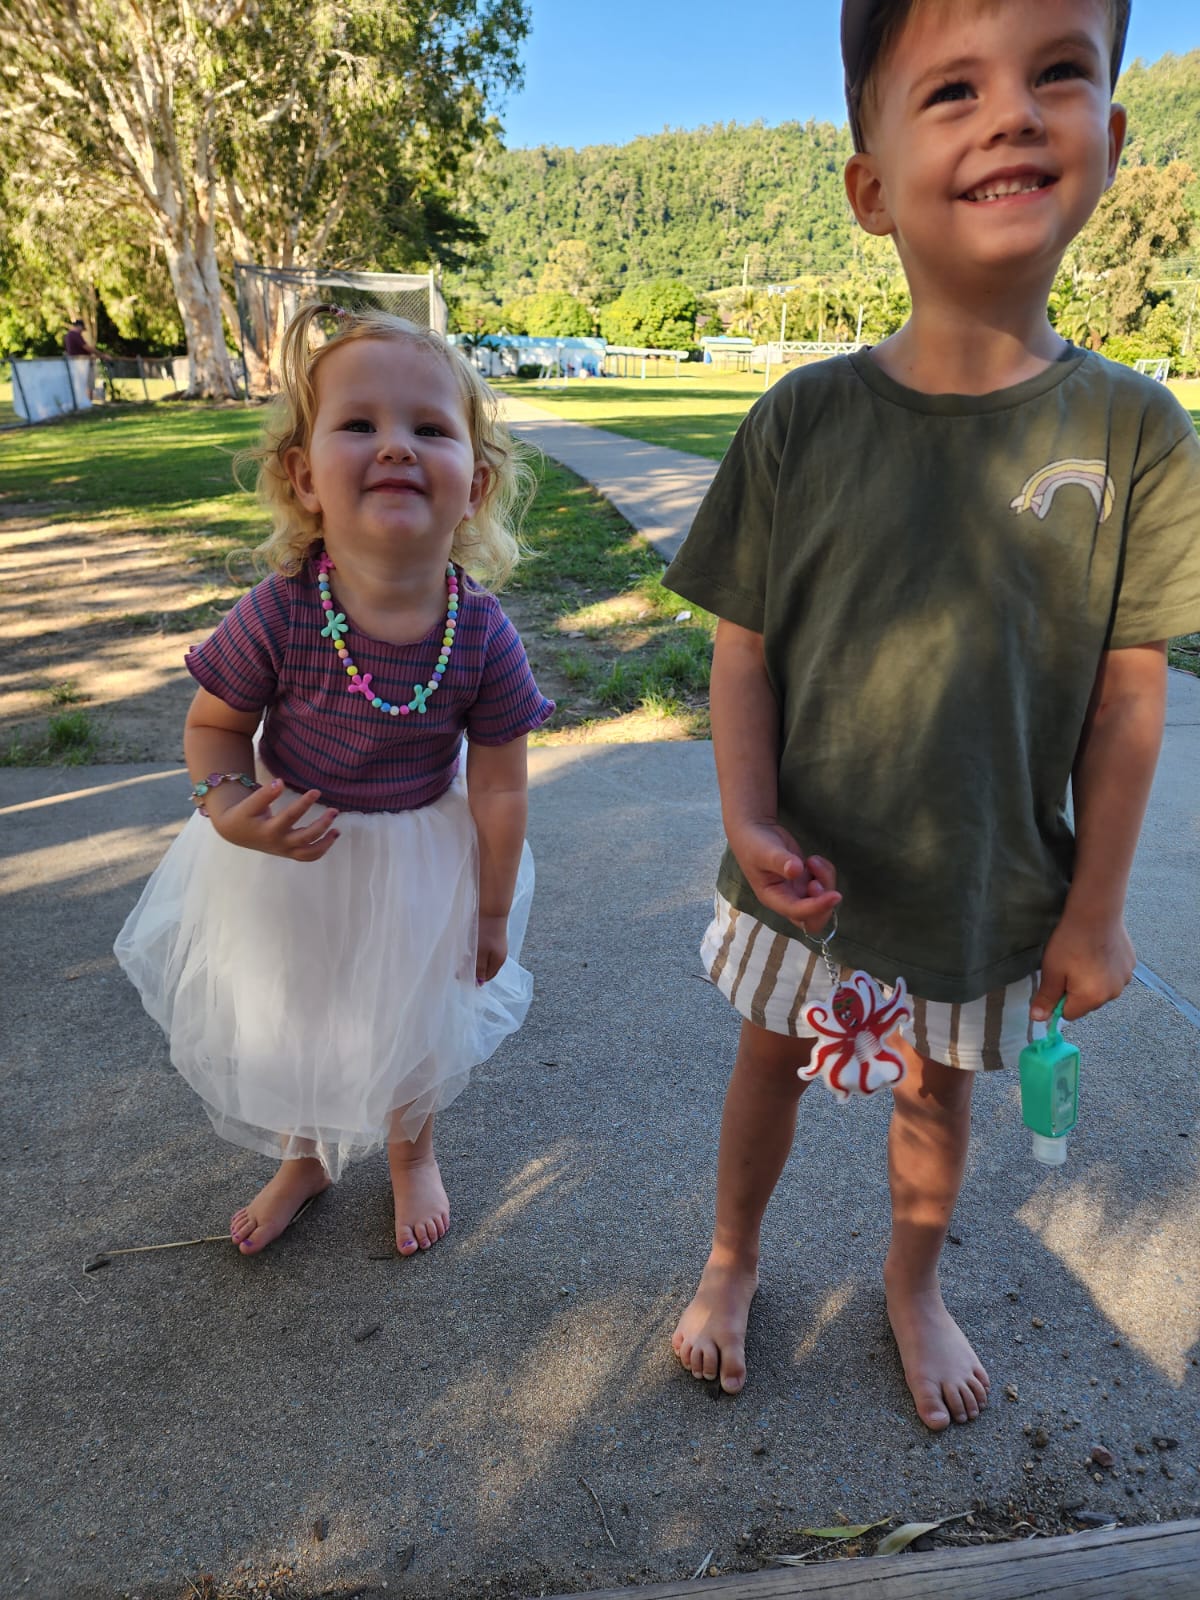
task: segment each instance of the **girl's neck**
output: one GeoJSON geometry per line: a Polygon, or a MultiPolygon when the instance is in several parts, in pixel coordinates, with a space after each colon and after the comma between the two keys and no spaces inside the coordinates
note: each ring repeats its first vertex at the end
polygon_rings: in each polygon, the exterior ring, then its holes
{"type": "Polygon", "coordinates": [[[415,551],[403,564],[369,551],[344,547],[335,539],[326,542],[327,551],[334,563],[331,584],[338,608],[347,614],[355,627],[371,636],[393,643],[407,643],[424,636],[444,612],[446,604],[446,573],[450,547],[415,551]]]}
{"type": "Polygon", "coordinates": [[[872,350],[871,357],[894,380],[922,393],[981,395],[1007,388],[1033,377],[1062,356],[1068,344],[1052,328],[1045,312],[1045,298],[995,296],[992,300],[958,299],[947,293],[927,297],[914,292],[914,309],[908,321],[897,333],[872,350]]]}

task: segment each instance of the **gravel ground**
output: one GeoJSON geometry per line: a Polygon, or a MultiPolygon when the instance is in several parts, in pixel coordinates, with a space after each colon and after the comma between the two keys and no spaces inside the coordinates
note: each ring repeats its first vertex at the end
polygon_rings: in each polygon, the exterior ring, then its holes
{"type": "Polygon", "coordinates": [[[878,1274],[885,1243],[884,1104],[842,1108],[815,1090],[766,1228],[764,1281],[751,1325],[749,1387],[734,1401],[678,1370],[667,1341],[703,1259],[710,1224],[719,1108],[737,1030],[695,960],[719,841],[710,747],[661,744],[535,751],[530,832],[540,879],[526,952],[538,986],[533,1014],[441,1121],[439,1140],[455,1213],[451,1235],[426,1257],[402,1262],[391,1253],[384,1164],[357,1166],[259,1260],[217,1243],[123,1257],[85,1274],[97,1251],[217,1234],[267,1170],[257,1158],[218,1143],[109,954],[112,936],[185,809],[179,772],[161,766],[0,772],[7,991],[0,1098],[6,1129],[0,1400],[10,1435],[0,1473],[0,1591],[52,1600],[206,1595],[523,1597],[754,1568],[774,1552],[813,1549],[801,1527],[975,1512],[944,1531],[946,1542],[1069,1529],[1084,1521],[1180,1519],[1200,1511],[1200,1083],[1196,1028],[1142,986],[1073,1032],[1084,1053],[1084,1120],[1061,1175],[1031,1165],[1011,1080],[991,1074],[979,1085],[970,1171],[945,1262],[947,1296],[990,1366],[996,1399],[979,1423],[932,1437],[915,1420],[888,1337],[878,1274]]]}

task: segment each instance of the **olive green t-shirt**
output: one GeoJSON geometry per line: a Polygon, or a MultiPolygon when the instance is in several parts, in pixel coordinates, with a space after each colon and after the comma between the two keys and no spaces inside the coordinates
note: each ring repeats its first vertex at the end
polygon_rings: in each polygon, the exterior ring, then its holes
{"type": "MultiPolygon", "coordinates": [[[[913,992],[930,1000],[963,1002],[1031,973],[1061,912],[1074,861],[1065,795],[1102,652],[1200,629],[1200,442],[1187,414],[1162,385],[1093,354],[1073,350],[1031,380],[984,396],[928,395],[897,385],[865,353],[826,361],[787,375],[748,413],[664,582],[724,619],[764,635],[765,666],[780,709],[779,819],[805,851],[833,861],[843,893],[835,953],[886,982],[902,974],[913,992]]],[[[802,937],[795,926],[760,905],[727,849],[717,886],[732,903],[788,936],[802,937]]]]}

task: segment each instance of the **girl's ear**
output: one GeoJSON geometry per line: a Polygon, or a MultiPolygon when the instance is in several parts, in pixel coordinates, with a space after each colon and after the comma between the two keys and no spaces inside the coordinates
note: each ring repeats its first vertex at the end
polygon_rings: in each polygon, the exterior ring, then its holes
{"type": "Polygon", "coordinates": [[[463,520],[469,520],[475,516],[491,487],[493,479],[493,469],[484,463],[477,461],[472,479],[470,495],[463,520]]]}
{"type": "Polygon", "coordinates": [[[844,179],[848,200],[860,225],[868,232],[878,236],[889,236],[895,229],[884,195],[882,181],[870,153],[857,151],[847,163],[844,179]]]}
{"type": "Polygon", "coordinates": [[[306,453],[297,446],[293,446],[286,453],[283,459],[284,467],[297,499],[304,509],[311,514],[318,514],[321,509],[319,501],[313,489],[311,469],[306,453]]]}

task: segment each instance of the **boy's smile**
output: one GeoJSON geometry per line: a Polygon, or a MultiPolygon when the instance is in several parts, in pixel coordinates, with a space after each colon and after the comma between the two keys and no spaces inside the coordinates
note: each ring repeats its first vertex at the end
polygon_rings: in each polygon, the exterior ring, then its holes
{"type": "Polygon", "coordinates": [[[860,220],[871,232],[893,234],[916,298],[931,287],[944,286],[957,294],[974,286],[1016,288],[1049,282],[1069,242],[1083,226],[1114,173],[1124,134],[1124,112],[1109,103],[1109,17],[1101,0],[951,0],[945,3],[918,4],[878,70],[878,81],[865,115],[868,152],[854,156],[847,171],[847,187],[860,220]]]}

